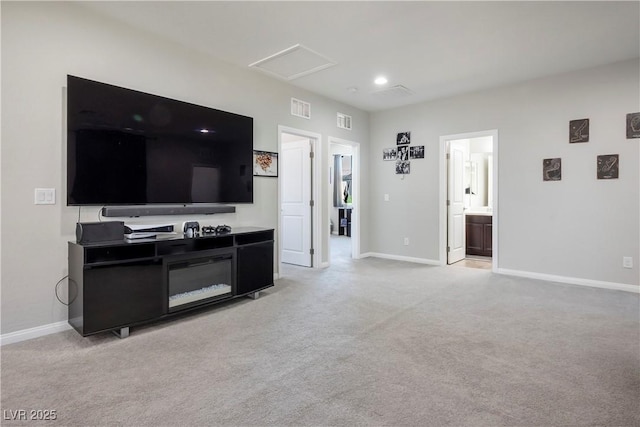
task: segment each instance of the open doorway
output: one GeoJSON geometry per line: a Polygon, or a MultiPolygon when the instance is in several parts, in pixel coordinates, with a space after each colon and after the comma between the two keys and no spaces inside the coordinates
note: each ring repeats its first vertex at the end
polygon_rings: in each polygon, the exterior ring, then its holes
{"type": "Polygon", "coordinates": [[[317,176],[317,169],[315,151],[319,151],[321,135],[301,130],[279,126],[279,209],[279,262],[308,267],[314,267],[320,265],[318,253],[321,246],[318,229],[318,203],[314,203],[318,194],[317,187],[319,180],[317,176]]]}
{"type": "Polygon", "coordinates": [[[329,184],[327,193],[329,226],[328,265],[344,262],[358,257],[359,251],[359,211],[358,207],[359,189],[359,144],[354,142],[332,137],[329,137],[329,157],[328,161],[329,171],[329,184]]]}
{"type": "Polygon", "coordinates": [[[498,137],[497,130],[444,136],[440,137],[441,161],[441,214],[440,219],[441,239],[441,264],[490,269],[496,272],[498,264],[498,244],[497,163],[497,149],[498,137]]]}

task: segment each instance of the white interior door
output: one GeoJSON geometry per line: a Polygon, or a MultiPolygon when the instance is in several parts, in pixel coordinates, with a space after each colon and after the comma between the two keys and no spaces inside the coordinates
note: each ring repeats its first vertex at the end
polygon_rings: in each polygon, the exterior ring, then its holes
{"type": "Polygon", "coordinates": [[[312,212],[311,201],[312,197],[311,166],[311,141],[305,138],[295,142],[283,142],[280,158],[281,166],[281,232],[282,262],[308,267],[312,267],[312,212]]]}
{"type": "Polygon", "coordinates": [[[448,245],[448,254],[447,261],[449,265],[465,258],[466,254],[465,223],[465,208],[464,204],[465,184],[465,162],[468,158],[468,153],[469,149],[467,140],[454,140],[449,142],[448,183],[448,245]]]}

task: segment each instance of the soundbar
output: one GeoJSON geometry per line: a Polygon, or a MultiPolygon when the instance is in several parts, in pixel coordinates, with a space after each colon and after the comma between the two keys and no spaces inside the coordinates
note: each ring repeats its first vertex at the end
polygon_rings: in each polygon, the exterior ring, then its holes
{"type": "Polygon", "coordinates": [[[150,216],[173,215],[215,214],[222,213],[235,213],[236,209],[235,206],[217,205],[190,205],[174,206],[151,205],[147,206],[106,206],[102,208],[101,213],[103,217],[131,217],[150,216]]]}

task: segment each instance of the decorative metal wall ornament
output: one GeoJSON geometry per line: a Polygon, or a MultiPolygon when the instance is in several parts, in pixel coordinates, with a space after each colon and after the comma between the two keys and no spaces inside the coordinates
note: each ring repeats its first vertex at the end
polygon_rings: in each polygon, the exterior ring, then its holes
{"type": "Polygon", "coordinates": [[[569,140],[570,143],[580,143],[589,141],[589,118],[585,119],[575,120],[570,121],[569,140]]]}
{"type": "Polygon", "coordinates": [[[543,159],[543,181],[561,181],[561,171],[562,173],[561,164],[561,158],[550,158],[548,159],[543,159]]]}
{"type": "Polygon", "coordinates": [[[640,112],[638,113],[630,113],[626,115],[626,135],[627,139],[640,138],[640,112]]]}
{"type": "Polygon", "coordinates": [[[597,179],[619,179],[619,154],[609,154],[607,155],[597,155],[597,179]]]}

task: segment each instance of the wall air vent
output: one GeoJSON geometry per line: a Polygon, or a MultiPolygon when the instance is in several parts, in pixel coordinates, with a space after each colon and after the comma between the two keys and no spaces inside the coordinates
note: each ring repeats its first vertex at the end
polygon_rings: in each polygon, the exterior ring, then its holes
{"type": "Polygon", "coordinates": [[[400,85],[398,85],[391,87],[387,88],[371,93],[375,96],[381,99],[389,100],[405,98],[409,96],[413,95],[413,92],[404,86],[400,85]]]}
{"type": "Polygon", "coordinates": [[[327,68],[337,64],[335,62],[320,54],[300,44],[296,45],[248,65],[285,80],[292,80],[327,68]]]}
{"type": "Polygon", "coordinates": [[[310,119],[310,103],[296,99],[297,98],[291,98],[291,114],[294,116],[310,119]]]}
{"type": "Polygon", "coordinates": [[[350,130],[352,129],[352,117],[348,115],[341,113],[337,112],[337,127],[340,128],[350,130]]]}

